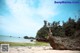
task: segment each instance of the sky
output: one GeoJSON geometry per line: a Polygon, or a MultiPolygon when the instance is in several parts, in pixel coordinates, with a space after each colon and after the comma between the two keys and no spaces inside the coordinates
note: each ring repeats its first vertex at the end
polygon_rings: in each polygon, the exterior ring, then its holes
{"type": "MultiPolygon", "coordinates": [[[[69,17],[71,17],[75,19],[77,19],[77,17],[74,17],[78,15],[78,11],[80,10],[80,3],[72,3],[70,4],[71,3],[64,4],[66,3],[59,4],[61,3],[55,3],[55,1],[57,2],[62,1],[70,1],[72,2],[73,0],[4,0],[0,0],[0,35],[12,36],[19,37],[30,36],[35,37],[37,32],[44,24],[44,22],[42,21],[46,20],[52,23],[54,21],[62,21],[60,22],[65,21],[67,21],[69,17]]],[[[74,0],[74,1],[78,1],[80,2],[80,0],[74,0]]]]}

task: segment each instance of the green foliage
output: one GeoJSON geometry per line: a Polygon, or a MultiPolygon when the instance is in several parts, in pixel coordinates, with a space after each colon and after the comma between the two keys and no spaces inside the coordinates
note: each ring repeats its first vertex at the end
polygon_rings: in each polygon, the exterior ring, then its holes
{"type": "Polygon", "coordinates": [[[66,36],[70,36],[74,35],[76,28],[76,23],[74,19],[69,18],[69,20],[65,23],[63,25],[65,33],[66,36]]]}
{"type": "Polygon", "coordinates": [[[52,24],[52,28],[51,26],[53,36],[64,36],[64,31],[62,25],[61,27],[59,23],[61,22],[53,22],[52,24]]]}
{"type": "MultiPolygon", "coordinates": [[[[74,19],[71,18],[69,18],[67,22],[63,22],[63,24],[62,25],[60,25],[60,22],[56,22],[55,21],[51,24],[51,31],[52,31],[53,36],[69,36],[70,38],[72,36],[74,37],[74,36],[77,36],[77,34],[79,34],[80,31],[80,18],[76,21],[74,19]],[[78,31],[78,32],[77,31],[78,31]],[[77,33],[77,34],[76,33],[77,33]]],[[[45,32],[48,31],[48,28],[44,26],[37,32],[37,36],[36,36],[37,38],[47,38],[48,34],[45,32]]]]}
{"type": "Polygon", "coordinates": [[[78,30],[80,30],[80,17],[77,21],[76,28],[78,30]]]}
{"type": "Polygon", "coordinates": [[[48,31],[48,28],[44,26],[44,27],[41,28],[37,33],[36,39],[37,38],[46,38],[47,36],[47,32],[45,31],[48,31]]]}
{"type": "Polygon", "coordinates": [[[28,39],[29,37],[28,36],[24,36],[24,39],[28,39]]]}
{"type": "Polygon", "coordinates": [[[24,36],[24,39],[34,39],[36,38],[32,37],[24,36]]]}

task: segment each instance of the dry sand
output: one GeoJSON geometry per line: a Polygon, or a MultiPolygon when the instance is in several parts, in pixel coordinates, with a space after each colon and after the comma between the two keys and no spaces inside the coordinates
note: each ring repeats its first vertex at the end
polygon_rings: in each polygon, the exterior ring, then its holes
{"type": "Polygon", "coordinates": [[[80,53],[80,51],[76,51],[66,50],[51,50],[53,49],[49,46],[31,46],[33,47],[29,46],[25,47],[18,46],[16,47],[11,47],[9,48],[9,52],[7,53],[80,53]]]}

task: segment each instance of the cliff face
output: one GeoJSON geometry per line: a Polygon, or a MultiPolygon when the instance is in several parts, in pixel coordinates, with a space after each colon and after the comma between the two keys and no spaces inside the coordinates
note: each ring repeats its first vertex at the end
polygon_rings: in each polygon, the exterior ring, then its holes
{"type": "Polygon", "coordinates": [[[53,49],[62,49],[75,50],[80,50],[80,17],[77,21],[73,20],[75,19],[69,18],[67,22],[63,22],[63,26],[62,24],[61,26],[59,22],[55,22],[55,21],[51,24],[46,21],[44,21],[44,26],[37,32],[37,36],[35,37],[40,37],[36,40],[40,40],[46,42],[43,40],[47,40],[48,41],[53,49]],[[47,39],[48,35],[50,37],[47,39]]]}
{"type": "MultiPolygon", "coordinates": [[[[66,37],[58,37],[54,36],[54,41],[56,45],[57,49],[60,49],[62,46],[62,49],[66,50],[64,49],[71,50],[80,50],[80,38],[76,38],[66,37]],[[61,47],[59,48],[57,47],[61,47]]],[[[53,46],[50,46],[54,49],[53,47],[55,47],[54,43],[53,46]]],[[[50,39],[50,41],[51,41],[51,40],[50,39]]],[[[50,43],[51,45],[51,42],[50,43]]]]}

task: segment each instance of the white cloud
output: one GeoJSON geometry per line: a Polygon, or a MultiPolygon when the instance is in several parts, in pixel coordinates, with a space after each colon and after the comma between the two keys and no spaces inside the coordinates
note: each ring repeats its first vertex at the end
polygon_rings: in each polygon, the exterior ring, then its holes
{"type": "Polygon", "coordinates": [[[56,10],[55,12],[57,5],[54,4],[54,0],[43,0],[45,1],[41,0],[41,5],[38,10],[38,14],[42,16],[43,19],[49,19],[58,14],[58,12],[56,10]]]}
{"type": "Polygon", "coordinates": [[[4,18],[3,20],[4,22],[2,23],[5,23],[4,26],[5,24],[4,28],[7,32],[16,33],[23,34],[32,35],[32,33],[35,37],[37,30],[41,27],[43,26],[41,24],[43,23],[35,21],[38,20],[35,18],[40,18],[42,20],[46,19],[47,20],[56,15],[58,12],[55,12],[55,9],[56,7],[54,3],[53,5],[54,1],[52,0],[39,0],[40,2],[39,7],[38,8],[30,7],[29,5],[30,3],[29,4],[28,1],[30,2],[30,1],[31,1],[31,3],[31,5],[36,3],[33,3],[32,0],[14,0],[6,0],[6,3],[9,8],[11,13],[11,17],[9,17],[13,20],[7,19],[4,18]]]}

